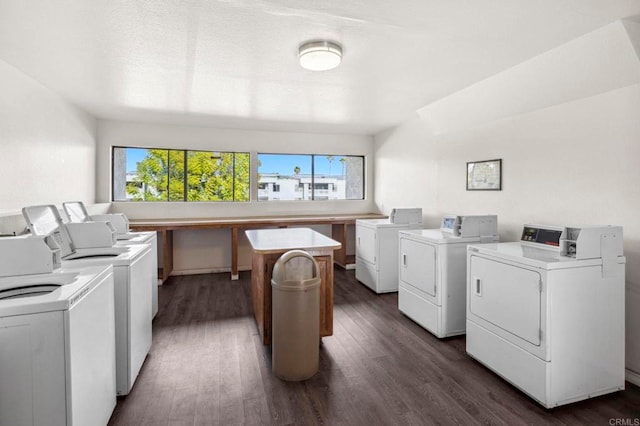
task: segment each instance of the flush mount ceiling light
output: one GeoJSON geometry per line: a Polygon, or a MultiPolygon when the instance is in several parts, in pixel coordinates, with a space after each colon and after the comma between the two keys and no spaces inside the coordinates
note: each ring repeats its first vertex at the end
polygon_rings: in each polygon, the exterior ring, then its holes
{"type": "Polygon", "coordinates": [[[300,64],[303,68],[314,71],[321,71],[333,69],[340,64],[342,56],[342,47],[337,43],[326,41],[311,41],[303,44],[299,47],[299,58],[300,64]]]}

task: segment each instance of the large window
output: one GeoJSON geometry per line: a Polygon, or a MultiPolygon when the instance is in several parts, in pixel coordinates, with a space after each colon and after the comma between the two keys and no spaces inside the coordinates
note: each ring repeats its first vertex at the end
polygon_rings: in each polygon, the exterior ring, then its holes
{"type": "Polygon", "coordinates": [[[113,147],[113,201],[249,201],[249,153],[161,149],[151,149],[127,147],[113,147]]]}
{"type": "Polygon", "coordinates": [[[305,155],[259,153],[258,158],[258,201],[285,200],[364,200],[364,156],[320,155],[315,154],[305,155]]]}

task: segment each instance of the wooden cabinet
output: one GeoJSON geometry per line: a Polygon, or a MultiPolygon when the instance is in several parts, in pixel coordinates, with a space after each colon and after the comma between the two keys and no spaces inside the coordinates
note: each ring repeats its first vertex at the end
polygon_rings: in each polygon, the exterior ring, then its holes
{"type": "MultiPolygon", "coordinates": [[[[282,253],[270,254],[263,254],[254,252],[252,256],[252,298],[254,315],[263,344],[267,345],[271,343],[272,319],[272,301],[271,282],[273,269],[275,264],[282,253]]],[[[318,264],[321,279],[320,294],[320,337],[333,335],[333,297],[334,293],[333,282],[333,257],[330,253],[329,254],[313,255],[318,264]]]]}
{"type": "Polygon", "coordinates": [[[280,256],[290,250],[304,250],[314,258],[318,264],[321,281],[320,292],[320,337],[333,335],[333,298],[334,292],[333,251],[342,248],[340,243],[308,228],[285,228],[281,229],[253,230],[245,231],[252,248],[252,298],[254,315],[263,344],[267,345],[271,343],[272,321],[272,307],[271,280],[274,267],[280,256]]]}

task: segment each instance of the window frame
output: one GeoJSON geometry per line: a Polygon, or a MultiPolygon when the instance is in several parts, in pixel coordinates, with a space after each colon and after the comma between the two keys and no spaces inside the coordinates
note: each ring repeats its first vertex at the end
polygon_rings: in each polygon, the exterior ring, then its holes
{"type": "MultiPolygon", "coordinates": [[[[311,192],[311,198],[307,200],[305,199],[286,199],[288,200],[272,199],[260,200],[260,198],[256,196],[256,201],[260,202],[279,201],[288,201],[292,202],[307,201],[317,201],[321,202],[332,201],[362,201],[366,200],[366,155],[344,154],[323,154],[289,153],[267,152],[256,152],[256,188],[257,190],[260,183],[260,174],[259,170],[260,156],[263,155],[286,156],[309,156],[311,160],[311,180],[309,183],[309,188],[311,192]],[[362,174],[361,178],[362,182],[362,197],[349,199],[348,198],[327,200],[325,199],[316,199],[316,184],[315,157],[329,157],[327,156],[338,157],[354,157],[362,159],[362,174]]],[[[332,191],[328,189],[331,192],[337,192],[337,188],[332,191]]],[[[298,185],[307,185],[301,183],[298,185]]],[[[299,191],[298,187],[295,192],[299,191]]],[[[335,188],[335,184],[331,186],[335,188]]]]}
{"type": "MultiPolygon", "coordinates": [[[[169,203],[173,202],[196,203],[251,203],[252,185],[252,154],[248,151],[230,151],[210,149],[190,149],[184,148],[180,149],[172,148],[113,145],[111,148],[111,202],[134,203],[169,203]],[[167,200],[116,200],[115,195],[116,191],[114,179],[116,174],[115,153],[117,149],[163,150],[167,152],[167,200]],[[228,200],[188,200],[188,195],[189,191],[187,170],[188,166],[188,158],[190,152],[202,152],[224,154],[233,154],[232,164],[232,171],[231,188],[232,199],[228,200]],[[169,179],[171,165],[170,160],[170,153],[173,152],[182,152],[184,171],[182,178],[183,196],[181,200],[170,200],[170,177],[169,179]],[[237,171],[237,154],[246,155],[248,162],[247,185],[248,194],[246,200],[236,200],[236,187],[238,178],[237,171]]],[[[125,166],[125,176],[127,171],[125,166]]]]}

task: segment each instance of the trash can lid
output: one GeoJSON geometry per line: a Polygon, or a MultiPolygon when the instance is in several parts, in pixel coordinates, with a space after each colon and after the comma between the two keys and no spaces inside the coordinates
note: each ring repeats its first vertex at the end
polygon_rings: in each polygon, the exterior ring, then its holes
{"type": "Polygon", "coordinates": [[[272,285],[275,286],[301,288],[311,287],[320,283],[319,271],[319,267],[315,259],[308,253],[302,250],[292,250],[283,254],[275,263],[272,274],[272,285]]]}

